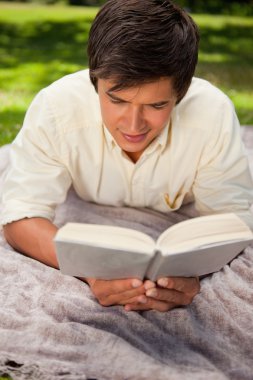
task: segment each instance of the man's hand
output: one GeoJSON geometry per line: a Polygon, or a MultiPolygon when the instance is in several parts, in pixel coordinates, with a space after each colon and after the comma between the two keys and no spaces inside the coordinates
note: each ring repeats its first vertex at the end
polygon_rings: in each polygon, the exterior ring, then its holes
{"type": "MultiPolygon", "coordinates": [[[[149,310],[151,309],[159,311],[164,312],[176,307],[190,304],[195,296],[200,290],[200,285],[198,277],[194,278],[189,278],[171,277],[169,278],[160,278],[157,282],[157,286],[149,289],[145,291],[146,301],[142,296],[142,302],[140,303],[133,302],[125,305],[125,310],[129,311],[136,310],[134,311],[143,310],[149,310]]],[[[146,285],[144,282],[144,289],[146,285]]]]}
{"type": "Polygon", "coordinates": [[[195,295],[199,292],[200,289],[199,278],[181,278],[171,277],[169,278],[160,278],[155,285],[154,282],[147,280],[144,283],[138,279],[103,280],[89,278],[85,280],[89,285],[93,293],[101,305],[105,306],[120,305],[124,305],[126,311],[132,311],[155,310],[163,312],[167,311],[178,306],[187,305],[191,303],[195,295]]]}
{"type": "Polygon", "coordinates": [[[142,281],[138,279],[132,279],[102,280],[91,278],[86,278],[85,280],[89,285],[94,295],[97,299],[101,305],[106,306],[131,304],[136,305],[142,304],[142,302],[146,302],[147,298],[145,295],[146,289],[151,289],[156,286],[153,282],[149,281],[145,281],[145,288],[142,281]]]}

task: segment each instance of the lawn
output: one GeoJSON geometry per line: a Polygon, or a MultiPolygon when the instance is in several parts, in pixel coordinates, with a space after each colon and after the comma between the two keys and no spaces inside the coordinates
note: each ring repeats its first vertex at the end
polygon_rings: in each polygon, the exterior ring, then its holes
{"type": "Polygon", "coordinates": [[[253,125],[253,24],[253,17],[249,18],[240,17],[199,15],[194,18],[200,28],[201,36],[199,59],[196,75],[207,79],[219,87],[231,98],[235,105],[241,124],[253,125]]]}
{"type": "MultiPolygon", "coordinates": [[[[68,73],[87,67],[87,57],[86,53],[87,37],[91,22],[97,10],[93,8],[58,6],[43,6],[9,3],[0,3],[0,145],[10,142],[14,138],[21,126],[25,111],[31,100],[39,90],[53,81],[68,73]]],[[[253,33],[253,18],[244,18],[224,16],[215,16],[199,15],[194,17],[201,30],[201,42],[197,75],[206,78],[224,90],[234,102],[241,124],[253,124],[253,51],[252,47],[253,33]]]]}

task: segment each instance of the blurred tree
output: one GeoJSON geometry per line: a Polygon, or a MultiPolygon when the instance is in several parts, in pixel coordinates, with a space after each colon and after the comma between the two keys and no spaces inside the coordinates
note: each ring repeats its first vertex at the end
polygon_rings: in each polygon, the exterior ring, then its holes
{"type": "Polygon", "coordinates": [[[68,0],[69,4],[72,5],[89,6],[100,6],[106,2],[106,0],[68,0]]]}
{"type": "Polygon", "coordinates": [[[228,14],[249,15],[253,15],[253,0],[242,0],[238,1],[232,0],[222,0],[224,1],[216,0],[174,0],[174,3],[178,4],[186,8],[190,11],[194,13],[205,13],[228,14]]]}
{"type": "MultiPolygon", "coordinates": [[[[174,3],[178,4],[187,9],[193,13],[200,13],[223,14],[228,14],[249,15],[253,15],[253,0],[240,0],[236,1],[234,0],[222,0],[224,1],[216,0],[174,0],[174,3]]],[[[67,0],[70,5],[98,6],[100,6],[106,2],[106,0],[67,0]]]]}
{"type": "MultiPolygon", "coordinates": [[[[253,0],[214,0],[172,0],[177,4],[185,8],[193,13],[199,13],[222,14],[229,14],[247,16],[253,16],[253,0]]],[[[39,3],[50,4],[61,2],[65,2],[71,5],[88,6],[100,6],[106,2],[106,0],[0,0],[1,1],[5,1],[14,2],[14,1],[39,3]]]]}

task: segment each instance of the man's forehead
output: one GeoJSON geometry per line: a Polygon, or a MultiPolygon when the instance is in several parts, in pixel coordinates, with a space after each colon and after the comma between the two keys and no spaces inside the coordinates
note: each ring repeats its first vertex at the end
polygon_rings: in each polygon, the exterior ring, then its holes
{"type": "Polygon", "coordinates": [[[154,103],[164,101],[169,101],[175,98],[175,95],[170,78],[160,78],[158,80],[129,87],[117,89],[115,82],[109,79],[99,79],[98,85],[104,93],[110,96],[128,101],[130,101],[136,98],[141,99],[146,103],[154,103]]]}
{"type": "Polygon", "coordinates": [[[138,89],[148,87],[154,87],[159,86],[163,84],[167,85],[172,88],[172,79],[168,77],[164,77],[156,79],[155,79],[148,81],[132,84],[134,85],[129,85],[123,86],[125,85],[119,85],[119,82],[114,78],[100,79],[99,77],[97,81],[102,83],[104,88],[106,88],[106,91],[115,92],[122,91],[126,91],[130,89],[138,89]]]}

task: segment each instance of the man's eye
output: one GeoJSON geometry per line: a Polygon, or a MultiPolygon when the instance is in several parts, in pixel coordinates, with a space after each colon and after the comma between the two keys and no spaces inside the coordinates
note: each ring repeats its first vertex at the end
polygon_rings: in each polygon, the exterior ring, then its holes
{"type": "Polygon", "coordinates": [[[110,98],[110,102],[114,104],[118,104],[123,103],[123,101],[115,99],[110,98]]]}
{"type": "Polygon", "coordinates": [[[157,109],[157,110],[165,108],[167,104],[162,104],[160,105],[152,105],[152,108],[157,109]]]}

